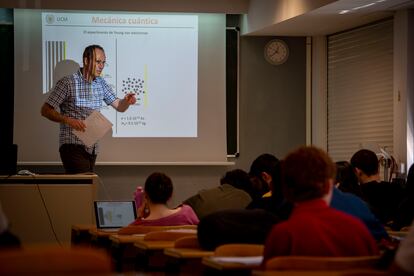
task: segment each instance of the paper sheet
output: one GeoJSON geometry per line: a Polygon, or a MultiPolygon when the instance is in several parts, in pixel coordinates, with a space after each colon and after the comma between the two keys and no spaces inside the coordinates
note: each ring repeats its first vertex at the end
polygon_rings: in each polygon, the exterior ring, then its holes
{"type": "Polygon", "coordinates": [[[260,265],[263,260],[263,256],[256,256],[236,257],[224,256],[222,257],[211,257],[211,259],[213,259],[218,262],[229,263],[236,263],[248,265],[260,265]]]}
{"type": "Polygon", "coordinates": [[[84,122],[86,126],[86,130],[84,132],[75,130],[73,132],[86,146],[90,147],[106,134],[112,127],[112,123],[104,116],[98,111],[93,111],[85,120],[84,122]]]}
{"type": "Polygon", "coordinates": [[[197,234],[197,229],[187,229],[183,228],[181,229],[177,228],[179,229],[169,229],[164,231],[169,232],[185,233],[192,233],[197,234]]]}

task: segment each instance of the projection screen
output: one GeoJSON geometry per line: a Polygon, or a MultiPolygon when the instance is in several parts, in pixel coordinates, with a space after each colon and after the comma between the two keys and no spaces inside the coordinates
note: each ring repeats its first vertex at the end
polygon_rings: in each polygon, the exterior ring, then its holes
{"type": "Polygon", "coordinates": [[[16,9],[14,13],[15,39],[15,98],[14,139],[19,148],[19,164],[59,164],[58,143],[59,125],[40,116],[40,108],[58,79],[74,72],[81,66],[83,49],[89,44],[99,44],[105,49],[107,65],[102,75],[120,99],[128,92],[136,93],[138,102],[125,113],[115,112],[112,107],[103,108],[100,112],[113,123],[112,131],[101,138],[97,164],[181,163],[203,163],[226,162],[225,81],[225,14],[134,13],[116,12],[29,10],[16,9]]]}

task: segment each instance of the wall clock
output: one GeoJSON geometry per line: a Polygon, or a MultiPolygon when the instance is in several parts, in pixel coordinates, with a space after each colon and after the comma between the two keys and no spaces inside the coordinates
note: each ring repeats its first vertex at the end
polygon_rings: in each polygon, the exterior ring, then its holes
{"type": "Polygon", "coordinates": [[[273,65],[278,65],[282,64],[287,61],[287,60],[289,56],[289,50],[288,46],[283,40],[277,39],[272,39],[265,45],[264,50],[264,56],[267,62],[268,62],[273,65]]]}

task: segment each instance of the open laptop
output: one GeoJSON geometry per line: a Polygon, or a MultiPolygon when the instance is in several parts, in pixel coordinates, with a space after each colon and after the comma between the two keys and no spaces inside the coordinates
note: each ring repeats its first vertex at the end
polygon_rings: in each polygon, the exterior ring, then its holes
{"type": "Polygon", "coordinates": [[[101,230],[114,231],[118,230],[118,229],[128,225],[134,221],[137,217],[137,214],[134,200],[128,201],[117,201],[103,200],[94,201],[94,207],[96,222],[97,229],[101,230]]]}

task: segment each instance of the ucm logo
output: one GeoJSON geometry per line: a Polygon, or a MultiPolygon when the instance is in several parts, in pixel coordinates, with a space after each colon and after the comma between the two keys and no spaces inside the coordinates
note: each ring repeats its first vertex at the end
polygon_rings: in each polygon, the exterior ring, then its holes
{"type": "Polygon", "coordinates": [[[54,15],[49,14],[47,15],[46,16],[46,22],[49,24],[53,24],[55,22],[55,18],[54,15]]]}

